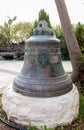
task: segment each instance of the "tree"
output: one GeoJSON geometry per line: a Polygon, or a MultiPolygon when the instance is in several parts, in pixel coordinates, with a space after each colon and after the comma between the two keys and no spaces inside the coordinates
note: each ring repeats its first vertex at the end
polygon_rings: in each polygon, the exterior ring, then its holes
{"type": "Polygon", "coordinates": [[[3,35],[3,30],[4,30],[3,26],[0,25],[0,45],[4,44],[4,46],[7,41],[6,37],[3,35]]]}
{"type": "Polygon", "coordinates": [[[66,42],[70,57],[73,69],[72,79],[74,83],[78,84],[76,85],[81,85],[81,82],[84,82],[84,64],[81,64],[83,60],[82,58],[82,54],[76,38],[74,33],[73,32],[71,24],[68,13],[65,3],[65,1],[63,0],[55,0],[56,5],[58,10],[60,20],[64,35],[66,42]]]}
{"type": "Polygon", "coordinates": [[[84,48],[84,24],[81,24],[79,21],[77,25],[76,24],[75,34],[77,38],[78,43],[80,47],[80,48],[84,48]]]}
{"type": "MultiPolygon", "coordinates": [[[[5,37],[5,43],[6,45],[10,45],[12,41],[11,42],[12,38],[12,25],[13,21],[17,20],[16,19],[16,16],[15,16],[12,18],[10,18],[9,16],[7,17],[8,19],[9,20],[4,22],[4,26],[1,27],[1,32],[0,30],[1,34],[5,37]]],[[[4,40],[3,38],[3,42],[4,44],[4,40]]]]}
{"type": "MultiPolygon", "coordinates": [[[[59,25],[55,27],[53,27],[53,31],[56,36],[60,41],[62,43],[61,46],[62,60],[70,60],[67,48],[65,39],[63,33],[62,29],[60,25],[59,25]]],[[[81,24],[79,21],[76,25],[72,25],[72,28],[76,36],[78,43],[83,54],[84,54],[84,24],[81,24]]]]}
{"type": "Polygon", "coordinates": [[[55,26],[57,27],[53,28],[53,31],[55,35],[60,41],[62,43],[61,46],[61,54],[62,60],[70,60],[69,54],[67,49],[66,42],[64,37],[63,32],[61,28],[61,26],[55,26]]]}
{"type": "Polygon", "coordinates": [[[28,38],[30,37],[30,33],[32,29],[32,24],[28,22],[20,22],[16,24],[12,27],[13,32],[12,30],[13,37],[12,41],[13,39],[13,42],[19,42],[23,41],[28,38]]]}

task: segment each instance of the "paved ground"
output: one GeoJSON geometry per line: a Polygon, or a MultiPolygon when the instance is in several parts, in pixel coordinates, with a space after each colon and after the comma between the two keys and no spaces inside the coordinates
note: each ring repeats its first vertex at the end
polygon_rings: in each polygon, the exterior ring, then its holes
{"type": "MultiPolygon", "coordinates": [[[[14,78],[20,71],[23,65],[23,61],[4,61],[0,60],[0,93],[2,93],[5,88],[11,83],[12,83],[12,82],[14,78]]],[[[65,70],[65,72],[71,72],[72,71],[72,67],[70,62],[69,61],[65,61],[61,63],[63,63],[63,66],[65,70]]]]}

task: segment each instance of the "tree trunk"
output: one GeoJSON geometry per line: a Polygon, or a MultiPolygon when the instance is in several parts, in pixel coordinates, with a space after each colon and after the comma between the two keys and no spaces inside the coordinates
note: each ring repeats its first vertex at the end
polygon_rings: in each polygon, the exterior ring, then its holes
{"type": "Polygon", "coordinates": [[[79,82],[81,82],[80,78],[83,79],[84,82],[84,66],[81,64],[82,60],[82,56],[81,51],[76,38],[74,32],[73,32],[71,23],[69,18],[67,9],[65,3],[65,1],[63,0],[55,0],[56,5],[57,7],[60,20],[64,35],[66,42],[70,57],[72,65],[73,71],[72,78],[73,82],[78,84],[79,86],[79,82]]]}

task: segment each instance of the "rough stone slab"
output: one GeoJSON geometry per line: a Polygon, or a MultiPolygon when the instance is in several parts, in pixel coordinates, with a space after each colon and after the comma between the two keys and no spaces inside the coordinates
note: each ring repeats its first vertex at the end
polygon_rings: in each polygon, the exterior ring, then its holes
{"type": "Polygon", "coordinates": [[[8,117],[8,119],[10,119],[19,124],[26,125],[30,124],[38,127],[39,129],[41,125],[42,126],[45,125],[49,128],[54,128],[60,125],[62,126],[64,125],[71,124],[72,122],[77,116],[79,108],[79,94],[77,89],[73,84],[73,89],[68,93],[64,95],[56,97],[46,98],[36,98],[24,96],[15,92],[12,88],[12,85],[10,85],[10,86],[6,88],[3,94],[2,101],[2,106],[8,117]]]}

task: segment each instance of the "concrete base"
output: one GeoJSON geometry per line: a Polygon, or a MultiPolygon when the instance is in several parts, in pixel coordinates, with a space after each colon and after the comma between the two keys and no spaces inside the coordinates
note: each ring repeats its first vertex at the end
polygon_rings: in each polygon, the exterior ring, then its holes
{"type": "Polygon", "coordinates": [[[39,126],[43,126],[45,125],[49,128],[54,128],[58,126],[62,126],[64,125],[71,124],[72,122],[77,116],[79,108],[79,94],[77,89],[73,84],[73,89],[68,93],[64,95],[56,97],[46,98],[36,98],[24,96],[15,92],[12,87],[12,85],[11,85],[4,91],[2,99],[2,105],[3,109],[6,113],[9,119],[15,122],[16,123],[23,125],[27,125],[28,126],[30,124],[35,126],[39,128],[41,127],[39,126]]]}

